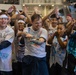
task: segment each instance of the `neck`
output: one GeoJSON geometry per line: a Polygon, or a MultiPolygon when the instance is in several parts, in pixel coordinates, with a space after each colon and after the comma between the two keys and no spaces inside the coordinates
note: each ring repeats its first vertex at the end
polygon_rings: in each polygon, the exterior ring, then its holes
{"type": "Polygon", "coordinates": [[[32,29],[35,31],[39,31],[36,29],[35,29],[32,25],[32,29]]]}
{"type": "Polygon", "coordinates": [[[4,26],[0,26],[0,30],[2,30],[6,28],[7,26],[2,27],[4,26]]]}

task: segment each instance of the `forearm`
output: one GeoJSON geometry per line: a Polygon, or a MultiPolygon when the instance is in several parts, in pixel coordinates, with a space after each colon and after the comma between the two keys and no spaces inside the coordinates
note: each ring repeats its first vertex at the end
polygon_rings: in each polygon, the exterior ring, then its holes
{"type": "Polygon", "coordinates": [[[47,42],[49,43],[47,44],[52,44],[52,42],[54,38],[54,33],[53,35],[49,37],[47,42]]]}
{"type": "Polygon", "coordinates": [[[71,22],[70,20],[66,25],[66,29],[67,28],[70,26],[71,22]]]}
{"type": "Polygon", "coordinates": [[[17,35],[18,31],[18,20],[15,20],[14,29],[15,37],[17,35]]]}
{"type": "Polygon", "coordinates": [[[44,22],[47,18],[53,14],[54,14],[54,8],[50,13],[43,17],[42,21],[44,22]]]}
{"type": "Polygon", "coordinates": [[[35,39],[33,39],[30,41],[36,44],[41,45],[43,42],[39,40],[35,39]]]}
{"type": "Polygon", "coordinates": [[[59,43],[59,45],[63,48],[67,47],[66,46],[62,40],[61,41],[60,37],[57,37],[57,39],[59,43]]]}
{"type": "Polygon", "coordinates": [[[22,36],[19,41],[19,45],[20,47],[24,47],[25,45],[25,41],[23,36],[22,36]]]}
{"type": "Polygon", "coordinates": [[[33,36],[30,41],[36,44],[40,45],[44,43],[45,41],[46,43],[46,39],[45,38],[41,36],[42,37],[37,38],[34,36],[33,36]]]}
{"type": "Polygon", "coordinates": [[[5,48],[6,48],[12,44],[8,41],[4,41],[0,43],[0,50],[4,49],[5,48]]]}
{"type": "Polygon", "coordinates": [[[31,24],[31,22],[32,24],[31,19],[27,13],[27,12],[24,11],[24,12],[26,16],[27,17],[26,22],[31,24]]]}
{"type": "Polygon", "coordinates": [[[19,16],[19,14],[13,14],[11,18],[12,19],[17,19],[17,16],[19,16]]]}
{"type": "Polygon", "coordinates": [[[72,24],[70,24],[65,32],[68,36],[70,35],[74,27],[74,25],[76,22],[75,20],[70,23],[72,24]]]}
{"type": "Polygon", "coordinates": [[[66,29],[65,34],[70,35],[73,28],[73,25],[71,25],[66,29]]]}

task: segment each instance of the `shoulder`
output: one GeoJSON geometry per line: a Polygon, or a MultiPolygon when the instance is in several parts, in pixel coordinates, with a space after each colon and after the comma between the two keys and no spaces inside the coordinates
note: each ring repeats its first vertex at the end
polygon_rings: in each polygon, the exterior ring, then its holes
{"type": "Polygon", "coordinates": [[[6,28],[11,29],[13,30],[11,26],[9,25],[8,24],[6,28]]]}
{"type": "Polygon", "coordinates": [[[14,31],[11,26],[7,26],[5,30],[7,31],[14,32],[14,31]]]}
{"type": "Polygon", "coordinates": [[[44,28],[40,28],[41,31],[46,32],[48,31],[44,28]]]}
{"type": "Polygon", "coordinates": [[[31,27],[28,27],[24,28],[23,32],[29,32],[31,29],[31,27]]]}

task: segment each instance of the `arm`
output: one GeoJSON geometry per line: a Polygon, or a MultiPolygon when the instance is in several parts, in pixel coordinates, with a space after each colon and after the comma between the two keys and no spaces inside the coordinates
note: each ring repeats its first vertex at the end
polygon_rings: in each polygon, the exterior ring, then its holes
{"type": "Polygon", "coordinates": [[[0,45],[0,50],[1,50],[10,46],[12,44],[10,42],[6,40],[6,41],[1,42],[0,45]]]}
{"type": "Polygon", "coordinates": [[[47,40],[48,44],[52,44],[52,42],[54,38],[54,35],[56,34],[51,35],[53,36],[49,36],[48,41],[47,40]]]}
{"type": "Polygon", "coordinates": [[[34,36],[26,32],[18,32],[17,34],[17,38],[22,37],[22,36],[26,38],[33,38],[34,36]]]}
{"type": "Polygon", "coordinates": [[[62,48],[66,48],[67,44],[67,40],[63,42],[60,38],[61,37],[57,37],[57,39],[59,43],[62,48]]]}
{"type": "Polygon", "coordinates": [[[11,19],[16,19],[18,15],[19,17],[19,14],[13,14],[11,17],[11,19]]]}
{"type": "Polygon", "coordinates": [[[47,18],[53,14],[54,14],[55,9],[54,11],[54,9],[52,10],[51,11],[48,15],[47,14],[44,18],[43,16],[42,22],[43,20],[43,24],[44,22],[47,18]]]}
{"type": "Polygon", "coordinates": [[[55,32],[55,35],[57,39],[59,44],[61,47],[62,48],[66,48],[67,44],[67,40],[65,38],[65,41],[62,41],[60,34],[61,32],[58,30],[59,31],[55,32]]]}
{"type": "Polygon", "coordinates": [[[24,36],[20,36],[22,37],[18,37],[17,39],[19,43],[20,48],[21,47],[24,47],[25,45],[25,41],[24,36]]]}
{"type": "Polygon", "coordinates": [[[65,32],[65,34],[69,36],[71,33],[73,29],[75,23],[75,19],[74,21],[72,21],[70,25],[68,27],[65,32]]]}
{"type": "Polygon", "coordinates": [[[36,38],[34,34],[33,38],[29,41],[35,42],[33,43],[40,45],[45,42],[46,42],[47,38],[47,33],[46,29],[43,28],[38,32],[39,38],[36,38]]]}
{"type": "Polygon", "coordinates": [[[18,30],[18,20],[16,19],[14,27],[14,31],[16,37],[17,36],[18,30]]]}
{"type": "Polygon", "coordinates": [[[72,21],[70,21],[66,24],[66,28],[68,28],[71,24],[72,21]]]}
{"type": "Polygon", "coordinates": [[[33,39],[30,41],[36,44],[40,45],[46,41],[44,38],[41,38],[37,39],[33,39]]]}
{"type": "Polygon", "coordinates": [[[27,18],[26,22],[30,23],[31,25],[31,19],[28,15],[27,13],[27,9],[25,5],[23,8],[23,12],[24,12],[27,18]]]}

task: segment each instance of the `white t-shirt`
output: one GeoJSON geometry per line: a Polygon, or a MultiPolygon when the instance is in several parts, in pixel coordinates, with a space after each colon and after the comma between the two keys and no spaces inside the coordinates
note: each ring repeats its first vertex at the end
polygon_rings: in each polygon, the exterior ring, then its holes
{"type": "MultiPolygon", "coordinates": [[[[12,71],[12,53],[11,44],[10,46],[1,50],[0,51],[0,71],[12,71]]],[[[1,30],[0,31],[0,42],[1,42],[6,40],[12,43],[12,41],[13,43],[14,33],[13,29],[9,26],[8,25],[5,29],[1,30]]]]}
{"type": "MultiPolygon", "coordinates": [[[[63,60],[65,59],[66,51],[66,47],[65,49],[61,48],[61,47],[58,42],[56,37],[54,37],[53,42],[53,46],[52,44],[51,49],[50,62],[50,67],[53,63],[57,63],[56,62],[60,65],[63,66],[63,60]]],[[[65,38],[61,37],[61,40],[63,41],[67,40],[67,36],[63,37],[65,38]]]]}
{"type": "MultiPolygon", "coordinates": [[[[45,57],[46,55],[45,48],[46,42],[45,42],[40,45],[36,44],[32,42],[30,42],[28,38],[25,38],[25,55],[29,55],[34,56],[41,58],[45,57]]],[[[33,27],[28,27],[24,29],[24,33],[25,32],[32,34],[35,38],[39,39],[41,37],[45,38],[46,40],[47,38],[47,33],[46,29],[42,28],[39,29],[41,30],[35,31],[31,28],[33,27]]]]}

